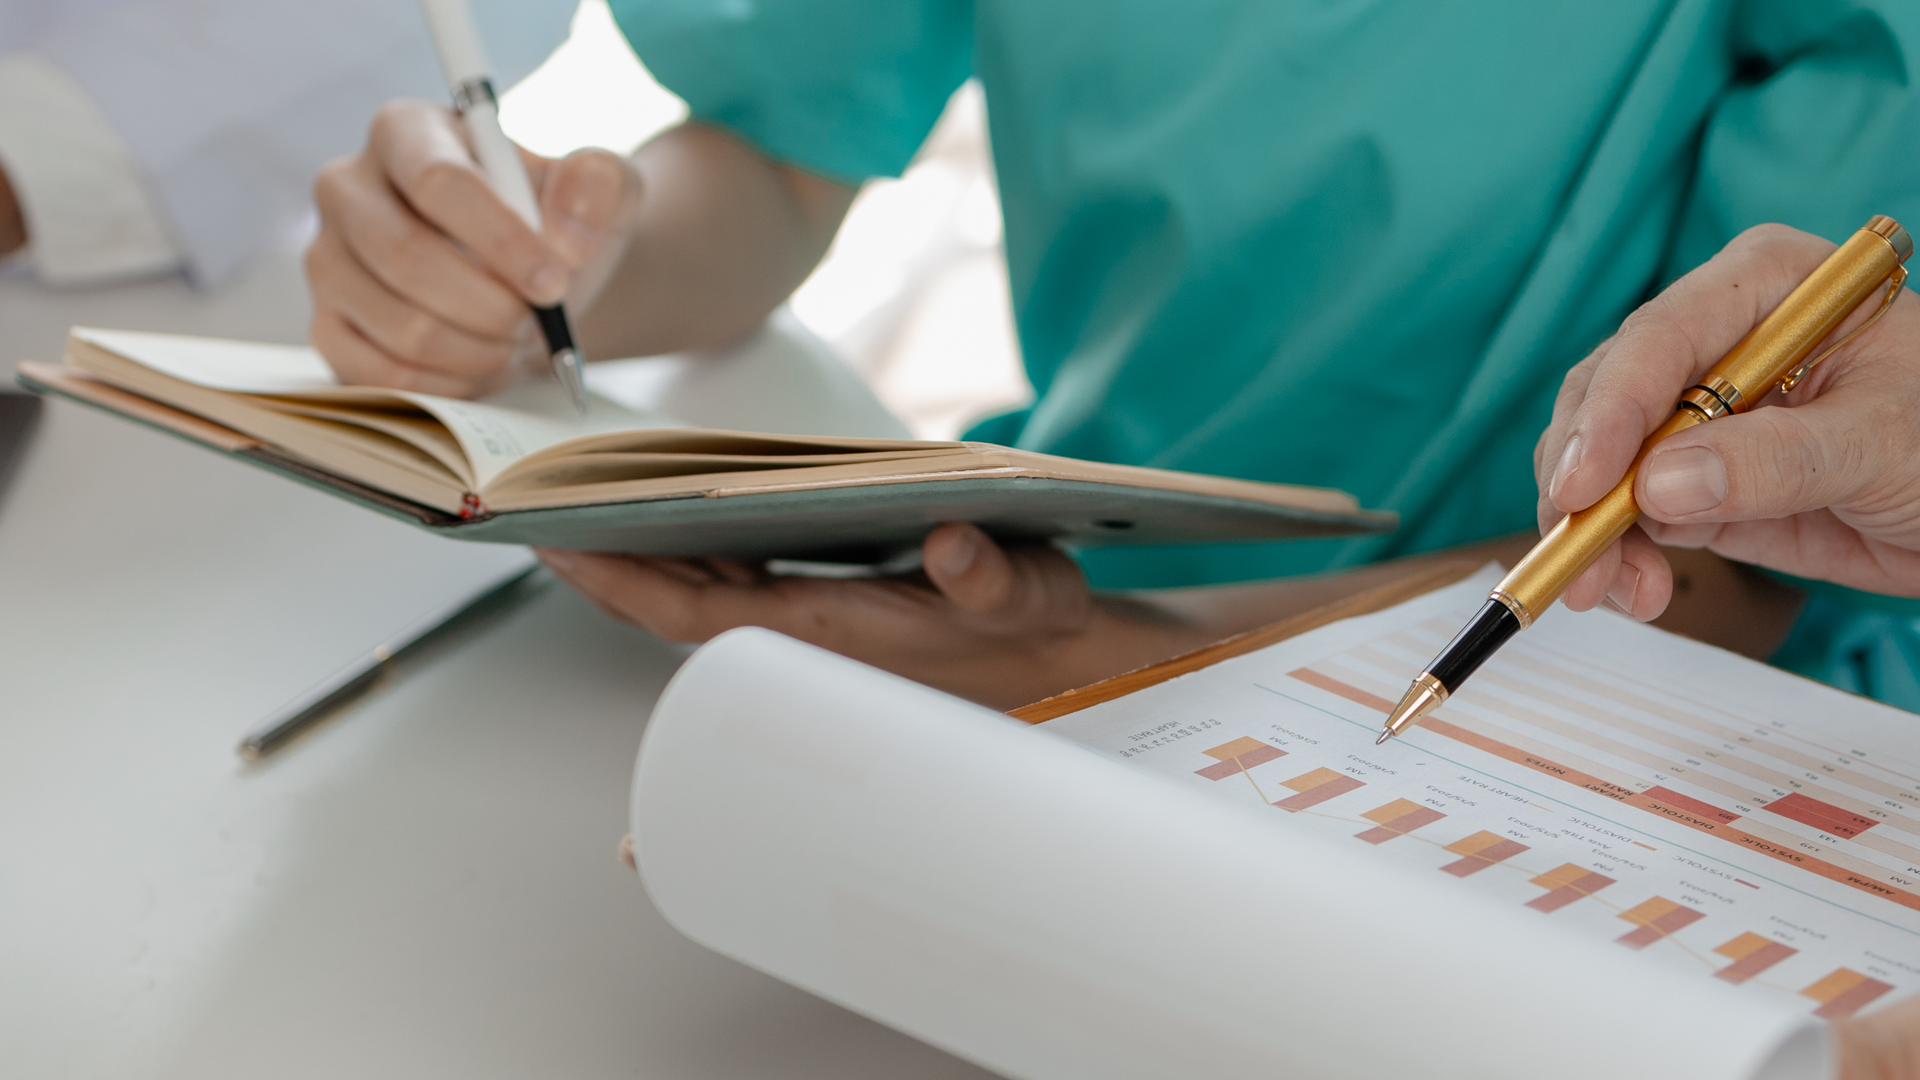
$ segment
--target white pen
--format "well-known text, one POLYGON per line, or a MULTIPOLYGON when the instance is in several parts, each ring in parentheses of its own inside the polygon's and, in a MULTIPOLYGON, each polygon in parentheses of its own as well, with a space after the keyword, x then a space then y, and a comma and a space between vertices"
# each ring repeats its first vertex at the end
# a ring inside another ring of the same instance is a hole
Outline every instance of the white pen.
MULTIPOLYGON (((537 198, 518 152, 499 125, 497 101, 484 48, 466 0, 420 0, 457 110, 466 125, 478 161, 496 193, 537 233, 542 227, 537 198)), ((574 344, 565 311, 560 304, 533 308, 548 346, 552 370, 583 416, 588 410, 582 375, 582 359, 574 344)))

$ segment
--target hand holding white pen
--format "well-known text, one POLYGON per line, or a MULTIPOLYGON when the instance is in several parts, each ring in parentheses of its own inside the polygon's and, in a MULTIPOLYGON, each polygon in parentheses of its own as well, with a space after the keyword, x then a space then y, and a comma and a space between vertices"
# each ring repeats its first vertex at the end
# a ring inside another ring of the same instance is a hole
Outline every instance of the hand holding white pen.
MULTIPOLYGON (((531 228, 538 232, 542 226, 539 204, 517 147, 507 137, 499 124, 498 105, 482 43, 465 0, 421 0, 456 108, 465 123, 476 156, 498 195, 531 228)), ((583 416, 587 409, 580 358, 563 308, 557 301, 534 308, 549 349, 553 371, 583 416)))
POLYGON ((585 265, 605 248, 626 205, 637 196, 637 179, 620 156, 593 148, 553 160, 526 153, 502 138, 499 143, 520 166, 526 200, 514 207, 475 158, 464 123, 442 105, 399 100, 378 111, 364 150, 326 165, 314 188, 322 224, 305 260, 313 301, 312 341, 343 381, 460 397, 479 396, 499 388, 513 377, 513 358, 532 330, 529 308, 556 307, 585 265))

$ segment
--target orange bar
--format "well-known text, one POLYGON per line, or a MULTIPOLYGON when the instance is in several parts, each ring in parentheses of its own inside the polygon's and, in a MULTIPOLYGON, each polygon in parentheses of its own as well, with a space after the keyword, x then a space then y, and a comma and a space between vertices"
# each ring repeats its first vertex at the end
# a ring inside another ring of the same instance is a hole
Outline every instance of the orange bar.
POLYGON ((1382 824, 1392 821, 1421 809, 1421 805, 1403 798, 1375 808, 1362 814, 1363 818, 1382 824))
POLYGON ((1444 819, 1446 815, 1437 810, 1403 799, 1399 799, 1367 812, 1361 816, 1379 823, 1378 827, 1355 834, 1358 839, 1376 845, 1406 834, 1431 823, 1444 819))
POLYGON ((1636 924, 1638 928, 1617 939, 1618 943, 1637 950, 1647 947, 1704 917, 1703 913, 1670 900, 1656 896, 1620 915, 1619 918, 1636 924))
POLYGON ((1615 883, 1614 879, 1569 862, 1549 872, 1531 879, 1531 883, 1549 889, 1547 893, 1526 904, 1528 908, 1546 913, 1555 911, 1615 883))
POLYGON ((1822 1003, 1814 1014, 1824 1019, 1840 1019, 1850 1016, 1894 988, 1890 985, 1845 968, 1841 968, 1801 991, 1801 994, 1822 1003))
POLYGON ((1266 743, 1251 737, 1241 737, 1224 744, 1202 751, 1206 755, 1212 757, 1219 761, 1225 762, 1269 747, 1266 743))
POLYGON ((1752 932, 1745 932, 1738 937, 1715 948, 1713 952, 1735 961, 1739 961, 1772 943, 1772 940, 1752 932))
POLYGON ((1736 984, 1743 983, 1797 953, 1796 949, 1754 933, 1748 932, 1712 950, 1735 961, 1715 973, 1715 977, 1736 984))
POLYGON ((1216 781, 1240 774, 1260 764, 1286 756, 1286 752, 1251 737, 1243 737, 1202 752, 1217 759, 1217 763, 1194 771, 1197 775, 1216 781))
POLYGON ((1274 806, 1293 812, 1306 809, 1344 793, 1365 786, 1362 780, 1323 767, 1285 781, 1283 785, 1300 793, 1275 802, 1274 806))
POLYGON ((1445 850, 1465 857, 1440 868, 1444 872, 1460 877, 1469 876, 1506 859, 1529 850, 1527 846, 1487 831, 1481 831, 1448 845, 1445 850))

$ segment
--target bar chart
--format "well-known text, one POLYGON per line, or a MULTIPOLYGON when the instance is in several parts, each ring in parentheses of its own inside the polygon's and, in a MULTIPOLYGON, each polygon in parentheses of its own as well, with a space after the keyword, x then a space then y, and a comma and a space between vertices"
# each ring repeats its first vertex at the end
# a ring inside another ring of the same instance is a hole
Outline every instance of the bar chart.
POLYGON ((1773 711, 1765 693, 1736 702, 1688 698, 1658 674, 1670 655, 1695 646, 1610 616, 1574 624, 1547 621, 1504 649, 1469 685, 1404 737, 1376 747, 1372 738, 1409 680, 1485 597, 1483 592, 1449 608, 1422 600, 1360 632, 1335 626, 1311 634, 1183 677, 1186 693, 1206 683, 1205 716, 1177 713, 1151 688, 1048 723, 1086 745, 1234 801, 1290 812, 1272 819, 1323 832, 1410 870, 1410 896, 1428 879, 1469 891, 1577 934, 1646 955, 1646 963, 1685 967, 1746 993, 1774 995, 1832 1019, 1850 1015, 1897 990, 1920 991, 1920 763, 1920 733, 1903 754, 1887 754, 1818 713, 1802 723, 1773 711), (1188 743, 1156 743, 1168 724, 1204 725, 1219 744, 1201 752, 1188 743), (1570 625, 1621 639, 1596 641, 1551 629, 1570 625))

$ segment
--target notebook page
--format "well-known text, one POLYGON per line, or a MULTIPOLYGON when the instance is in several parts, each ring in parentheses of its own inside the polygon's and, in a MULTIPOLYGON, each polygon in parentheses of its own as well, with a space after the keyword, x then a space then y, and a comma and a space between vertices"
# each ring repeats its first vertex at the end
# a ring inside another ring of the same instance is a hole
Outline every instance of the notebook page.
POLYGON ((1263 807, 1238 809, 1184 783, 1169 783, 989 711, 763 630, 736 630, 703 647, 677 674, 650 722, 637 769, 631 819, 642 877, 662 913, 692 939, 989 1067, 1028 1080, 1417 1076, 1437 1079, 1551 1075, 1562 1080, 1655 1074, 1717 1080, 1824 1076, 1826 1036, 1799 1008, 1656 965, 1452 887, 1455 879, 1396 866, 1346 838, 1327 838, 1263 807))
POLYGON ((1920 729, 1915 717, 1601 611, 1576 615, 1558 607, 1513 641, 1427 722, 1384 747, 1373 744, 1387 711, 1422 667, 1480 606, 1496 572, 1379 613, 1354 618, 1042 726, 1118 760, 1421 875, 1435 888, 1475 894, 1521 923, 1548 923, 1657 968, 1832 1019, 1920 990, 1920 729))
POLYGON ((174 379, 228 392, 289 397, 343 405, 405 402, 426 412, 447 427, 471 465, 471 483, 480 490, 507 467, 528 454, 577 437, 630 430, 684 426, 668 416, 623 407, 603 398, 589 397, 589 414, 581 418, 561 395, 532 388, 512 388, 496 400, 507 404, 474 402, 382 388, 342 386, 318 353, 309 347, 163 334, 75 327, 73 336, 174 379))

